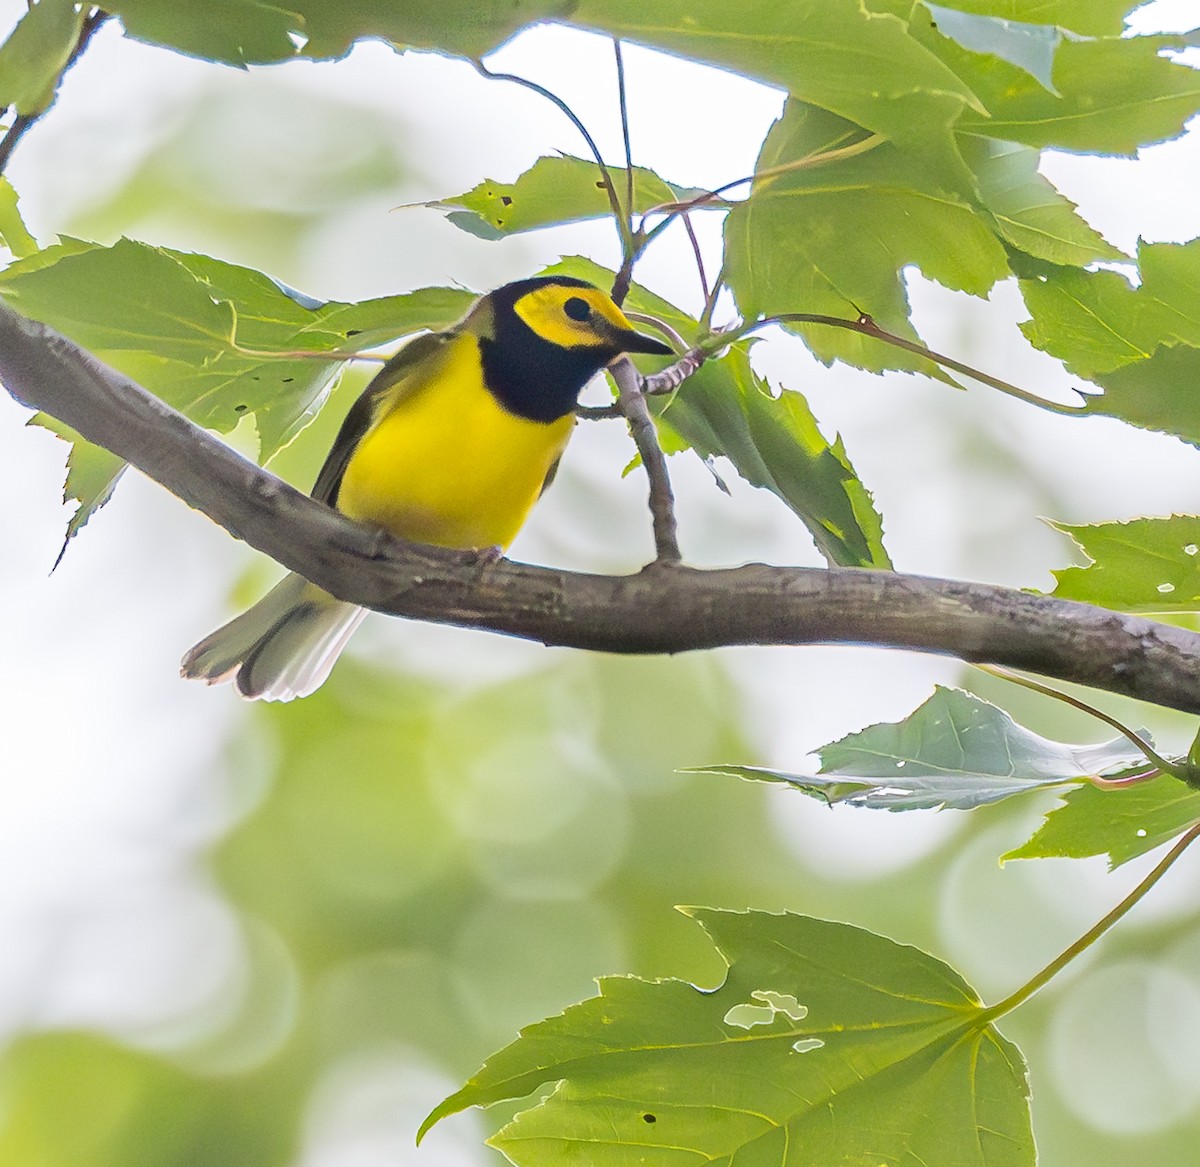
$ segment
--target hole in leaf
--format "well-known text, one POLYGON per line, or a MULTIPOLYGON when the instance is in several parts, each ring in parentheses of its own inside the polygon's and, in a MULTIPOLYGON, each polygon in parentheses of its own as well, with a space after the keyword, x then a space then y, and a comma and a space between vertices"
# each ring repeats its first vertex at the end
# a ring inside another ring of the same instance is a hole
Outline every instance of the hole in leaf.
POLYGON ((598 189, 604 189, 605 184, 602 180, 598 180, 595 184, 598 189))
POLYGON ((1139 838, 1143 838, 1147 837, 1147 831, 1143 828, 1139 828, 1136 832, 1136 836, 1139 838))
POLYGON ((360 334, 362 330, 358 329, 348 329, 343 335, 347 338, 349 338, 360 334))
POLYGON ((504 195, 506 196, 501 196, 500 200, 503 206, 507 207, 511 205, 513 201, 512 197, 504 195))
POLYGON ((644 1113, 642 1116, 644 1123, 652 1124, 657 1121, 656 1115, 649 1113, 644 1113))
POLYGON ((1200 547, 1193 543, 1183 546, 1184 553, 1190 556, 1194 556, 1200 551, 1200 547))
POLYGON ((238 414, 245 413, 248 409, 248 405, 244 403, 240 403, 234 407, 234 412, 238 414))
POLYGON ((1167 582, 1165 582, 1158 585, 1156 590, 1162 594, 1168 594, 1174 592, 1175 588, 1174 584, 1167 582))
POLYGON ((295 378, 293 377, 286 377, 282 379, 282 384, 288 384, 294 382, 295 378))
POLYGON ((823 1047, 825 1043, 823 1040, 816 1038, 806 1038, 794 1042, 792 1046, 793 1051, 800 1053, 809 1052, 823 1047))
POLYGON ((806 1017, 809 1011, 806 1005, 802 1005, 792 994, 783 994, 769 990, 753 990, 750 995, 754 1003, 746 1002, 730 1007, 723 1019, 725 1023, 747 1029, 773 1022, 776 1016, 781 1014, 793 1021, 799 1021, 806 1017))

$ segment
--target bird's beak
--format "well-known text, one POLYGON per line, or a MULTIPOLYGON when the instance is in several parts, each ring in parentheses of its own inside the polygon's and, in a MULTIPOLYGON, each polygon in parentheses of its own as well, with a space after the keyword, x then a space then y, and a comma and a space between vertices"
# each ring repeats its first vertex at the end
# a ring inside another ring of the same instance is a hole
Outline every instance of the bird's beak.
POLYGON ((621 337, 622 351, 628 353, 641 353, 659 355, 672 355, 673 350, 661 340, 631 329, 621 337))
POLYGON ((673 350, 660 340, 635 330, 632 326, 624 327, 610 325, 606 330, 613 348, 619 353, 639 353, 659 355, 672 355, 673 350))

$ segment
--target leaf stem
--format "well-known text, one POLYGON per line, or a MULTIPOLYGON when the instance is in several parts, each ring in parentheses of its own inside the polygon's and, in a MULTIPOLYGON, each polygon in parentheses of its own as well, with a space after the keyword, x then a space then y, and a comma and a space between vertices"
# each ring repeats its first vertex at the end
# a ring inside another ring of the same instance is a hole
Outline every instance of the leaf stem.
POLYGON ((1132 743, 1156 769, 1182 780, 1186 780, 1183 770, 1180 766, 1157 753, 1148 740, 1112 716, 1082 700, 1053 687, 999 666, 981 664, 976 666, 980 671, 1058 700, 1084 712, 1107 724, 1132 743))
POLYGON ((1183 834, 1159 864, 1119 903, 1090 929, 1028 981, 1004 1000, 981 1011, 979 1019, 982 1024, 989 1023, 1017 1008, 1032 996, 1072 961, 1097 941, 1141 900, 1200 835, 1200 824, 1196 824, 1183 834))
POLYGON ((472 64, 481 75, 492 80, 506 81, 522 86, 550 101, 569 119, 584 139, 600 171, 611 209, 622 243, 623 250, 627 256, 634 248, 631 226, 626 222, 619 197, 609 169, 594 139, 582 121, 565 101, 547 88, 527 78, 515 74, 495 72, 490 69, 480 59, 473 59, 472 64))
POLYGON ((622 47, 620 39, 615 36, 613 40, 616 68, 620 117, 626 168, 626 186, 625 219, 627 230, 624 237, 632 242, 634 235, 633 226, 634 204, 634 180, 626 84, 622 47))
POLYGON ((1080 416, 1086 410, 1084 405, 1064 405, 1047 400, 948 356, 932 350, 920 342, 912 341, 889 332, 879 326, 869 315, 863 314, 853 320, 821 314, 803 313, 779 313, 743 324, 721 335, 720 342, 722 346, 768 325, 790 323, 821 325, 853 331, 922 357, 942 367, 952 370, 1024 402, 1066 416, 1080 416))

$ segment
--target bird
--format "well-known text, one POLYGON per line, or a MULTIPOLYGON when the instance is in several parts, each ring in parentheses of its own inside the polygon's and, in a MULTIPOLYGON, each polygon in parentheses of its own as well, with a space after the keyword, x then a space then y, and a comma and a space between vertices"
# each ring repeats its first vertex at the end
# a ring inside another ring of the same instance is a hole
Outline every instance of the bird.
MULTIPOLYGON (((668 345, 637 330, 609 295, 586 281, 558 275, 516 280, 478 298, 458 324, 413 338, 385 363, 350 409, 313 486, 312 496, 350 518, 383 529, 404 540, 497 555, 506 550, 555 473, 574 426, 579 394, 594 375, 624 353, 670 355, 668 345)), ((253 606, 193 646, 183 657, 180 675, 212 684, 232 680, 243 698, 284 702, 313 693, 324 681, 367 610, 338 599, 296 573, 290 573, 253 606)))

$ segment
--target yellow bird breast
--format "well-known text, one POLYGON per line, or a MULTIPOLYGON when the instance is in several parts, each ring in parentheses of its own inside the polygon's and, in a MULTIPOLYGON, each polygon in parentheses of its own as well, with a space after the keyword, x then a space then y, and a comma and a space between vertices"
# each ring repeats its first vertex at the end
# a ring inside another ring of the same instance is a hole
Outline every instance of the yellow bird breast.
POLYGON ((548 424, 525 420, 506 411, 483 384, 476 339, 468 334, 456 339, 426 373, 414 370, 414 383, 397 385, 396 397, 362 439, 349 460, 338 492, 337 507, 351 518, 384 528, 403 539, 457 548, 508 547, 541 492, 546 477, 565 447, 576 419, 571 414, 548 424))

